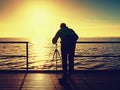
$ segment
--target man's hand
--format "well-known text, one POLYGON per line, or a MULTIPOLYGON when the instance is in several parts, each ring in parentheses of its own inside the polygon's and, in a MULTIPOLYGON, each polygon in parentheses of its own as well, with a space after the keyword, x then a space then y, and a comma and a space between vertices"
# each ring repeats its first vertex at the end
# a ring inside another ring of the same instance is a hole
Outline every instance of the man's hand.
POLYGON ((52 40, 53 45, 54 44, 58 43, 57 42, 57 41, 54 37, 52 40))

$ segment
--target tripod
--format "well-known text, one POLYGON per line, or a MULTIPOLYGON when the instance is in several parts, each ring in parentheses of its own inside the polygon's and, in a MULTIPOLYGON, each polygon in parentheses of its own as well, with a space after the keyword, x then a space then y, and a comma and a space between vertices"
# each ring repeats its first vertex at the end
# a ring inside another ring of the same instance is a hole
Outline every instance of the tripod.
POLYGON ((60 54, 57 48, 57 43, 56 45, 55 43, 56 47, 54 51, 52 60, 54 60, 55 58, 56 62, 56 71, 57 69, 57 65, 58 55, 60 60, 61 60, 60 54))

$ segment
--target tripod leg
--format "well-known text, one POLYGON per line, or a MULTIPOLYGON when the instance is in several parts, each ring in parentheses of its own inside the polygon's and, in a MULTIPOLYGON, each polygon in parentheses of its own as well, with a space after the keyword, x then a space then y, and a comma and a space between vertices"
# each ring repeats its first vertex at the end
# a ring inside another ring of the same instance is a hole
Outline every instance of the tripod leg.
POLYGON ((58 50, 57 51, 57 52, 59 56, 60 60, 62 60, 60 54, 58 50))
POLYGON ((56 53, 56 52, 55 50, 52 58, 53 61, 54 59, 54 57, 56 53))
MULTIPOLYGON (((57 58, 59 58, 62 62, 62 60, 59 52, 56 48, 56 57, 57 58), (57 57, 57 54, 58 56, 60 57, 57 57)), ((57 71, 57 59, 56 59, 56 69, 57 71)))
POLYGON ((57 49, 55 49, 52 60, 54 60, 55 58, 56 62, 56 71, 57 69, 57 49))
POLYGON ((57 54, 58 54, 57 49, 55 50, 56 56, 56 71, 57 69, 57 57, 58 59, 57 54))

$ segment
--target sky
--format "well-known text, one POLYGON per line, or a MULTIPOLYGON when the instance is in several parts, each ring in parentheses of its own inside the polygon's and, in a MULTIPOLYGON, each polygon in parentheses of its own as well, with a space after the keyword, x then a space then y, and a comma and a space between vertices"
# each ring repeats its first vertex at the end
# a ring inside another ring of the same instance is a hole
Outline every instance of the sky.
POLYGON ((4 38, 7 37, 18 37, 37 38, 46 38, 53 37, 55 33, 59 30, 60 23, 64 22, 65 23, 66 23, 68 27, 73 29, 78 35, 80 37, 120 37, 120 0, 0 0, 0 37, 4 38))

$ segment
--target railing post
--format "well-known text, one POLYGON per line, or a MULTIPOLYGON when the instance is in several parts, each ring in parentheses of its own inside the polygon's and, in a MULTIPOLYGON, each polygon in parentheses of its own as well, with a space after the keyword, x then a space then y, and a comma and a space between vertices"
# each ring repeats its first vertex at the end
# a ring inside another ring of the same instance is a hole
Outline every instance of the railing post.
POLYGON ((29 59, 28 54, 28 42, 26 42, 26 71, 28 71, 28 66, 29 68, 28 63, 28 57, 29 59))

